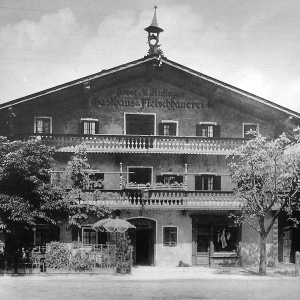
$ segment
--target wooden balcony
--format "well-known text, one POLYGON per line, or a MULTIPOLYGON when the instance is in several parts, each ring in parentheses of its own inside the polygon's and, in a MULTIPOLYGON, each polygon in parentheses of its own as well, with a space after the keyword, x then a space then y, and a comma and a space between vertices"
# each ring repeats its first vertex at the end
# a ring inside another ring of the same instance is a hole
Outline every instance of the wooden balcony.
POLYGON ((58 134, 44 135, 25 135, 17 137, 19 139, 25 140, 37 138, 47 145, 55 147, 58 152, 74 152, 74 147, 85 142, 88 152, 105 153, 159 153, 182 154, 205 154, 224 155, 228 154, 234 149, 242 145, 245 141, 244 139, 236 138, 214 138, 167 136, 144 136, 122 135, 62 135, 58 134))
POLYGON ((228 191, 197 191, 175 190, 141 190, 128 189, 124 190, 86 190, 81 194, 75 192, 70 196, 81 203, 87 203, 107 207, 113 209, 141 209, 162 210, 166 209, 185 210, 235 210, 239 209, 241 202, 233 196, 232 192, 228 191))

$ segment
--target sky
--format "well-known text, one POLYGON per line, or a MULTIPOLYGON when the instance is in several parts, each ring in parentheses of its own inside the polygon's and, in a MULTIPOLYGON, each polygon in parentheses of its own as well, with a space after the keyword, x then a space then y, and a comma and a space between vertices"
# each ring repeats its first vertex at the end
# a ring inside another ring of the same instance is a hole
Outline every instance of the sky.
POLYGON ((165 30, 160 36, 161 48, 167 58, 180 64, 298 112, 300 111, 300 1, 295 0, 144 0, 0 0, 0 104, 37 92, 144 57, 148 50, 146 29, 151 23, 156 4, 158 25, 165 30))

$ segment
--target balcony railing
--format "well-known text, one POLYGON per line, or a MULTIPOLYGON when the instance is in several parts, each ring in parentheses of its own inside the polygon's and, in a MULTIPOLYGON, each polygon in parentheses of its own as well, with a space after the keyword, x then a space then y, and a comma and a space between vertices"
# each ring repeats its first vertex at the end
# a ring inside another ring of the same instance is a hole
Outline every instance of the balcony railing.
POLYGON ((34 138, 37 138, 47 145, 55 147, 59 152, 73 152, 75 146, 85 143, 89 152, 128 153, 165 153, 212 154, 227 154, 234 149, 242 145, 245 140, 240 138, 210 138, 196 137, 162 136, 111 135, 72 135, 54 134, 44 135, 32 134, 30 135, 24 135, 16 137, 19 139, 26 140, 34 138))
POLYGON ((91 191, 87 190, 82 193, 73 192, 72 197, 81 203, 85 203, 108 207, 114 209, 130 208, 133 209, 177 209, 183 210, 214 209, 239 209, 241 202, 239 199, 234 198, 233 193, 229 191, 196 191, 174 190, 140 190, 126 189, 124 190, 103 190, 91 191))

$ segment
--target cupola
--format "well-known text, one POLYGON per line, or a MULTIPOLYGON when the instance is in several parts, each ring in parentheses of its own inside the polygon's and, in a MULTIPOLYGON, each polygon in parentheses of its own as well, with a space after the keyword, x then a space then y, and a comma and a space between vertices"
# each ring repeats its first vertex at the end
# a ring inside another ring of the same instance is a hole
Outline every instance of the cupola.
POLYGON ((151 25, 144 29, 148 32, 148 42, 149 46, 148 55, 159 54, 159 55, 163 55, 163 51, 160 48, 161 45, 157 44, 159 43, 159 34, 164 31, 163 29, 158 26, 157 18, 156 16, 156 12, 157 6, 153 7, 155 8, 153 19, 151 25))

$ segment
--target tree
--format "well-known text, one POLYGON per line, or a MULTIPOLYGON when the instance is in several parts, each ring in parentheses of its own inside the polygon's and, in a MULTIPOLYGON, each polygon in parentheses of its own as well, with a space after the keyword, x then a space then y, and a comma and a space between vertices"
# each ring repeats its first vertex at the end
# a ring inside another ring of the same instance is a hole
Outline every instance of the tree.
POLYGON ((90 215, 94 214, 99 217, 110 213, 107 209, 98 206, 85 203, 79 203, 78 198, 74 197, 74 192, 78 194, 82 193, 82 188, 86 179, 86 173, 82 170, 88 168, 86 153, 83 147, 77 148, 68 166, 73 184, 72 190, 66 190, 64 186, 56 186, 51 183, 51 170, 55 164, 54 156, 55 150, 42 144, 42 143, 36 140, 27 142, 17 141, 10 142, 4 137, 0 137, 0 232, 9 233, 13 231, 18 233, 18 235, 26 237, 25 231, 30 229, 39 224, 58 226, 62 224, 62 220, 69 220, 69 227, 74 225, 79 226, 82 221, 87 220, 90 215))
MULTIPOLYGON (((69 227, 75 226, 80 227, 82 223, 87 220, 89 216, 94 215, 98 217, 98 218, 109 215, 111 211, 107 208, 98 206, 83 202, 79 203, 80 199, 84 198, 82 194, 85 186, 89 185, 90 181, 90 175, 93 173, 88 162, 87 154, 85 145, 81 144, 75 148, 74 154, 71 159, 68 163, 66 170, 67 175, 70 176, 72 183, 72 187, 68 192, 67 190, 66 198, 69 208, 68 212, 69 222, 69 227)), ((106 197, 106 193, 101 193, 102 198, 106 197)))
MULTIPOLYGON (((284 134, 274 140, 268 140, 260 135, 256 135, 253 139, 249 140, 246 144, 236 149, 230 157, 232 159, 228 165, 232 181, 238 185, 233 194, 242 201, 240 214, 235 214, 231 215, 235 218, 235 224, 239 225, 246 222, 257 231, 260 237, 259 270, 259 275, 266 275, 266 239, 275 222, 282 211, 286 211, 291 219, 292 217, 292 212, 299 209, 298 193, 299 191, 299 161, 300 152, 296 150, 299 144, 293 144, 284 134), (266 216, 269 212, 272 215, 270 223, 266 225, 266 216)), ((295 219, 293 220, 298 223, 295 219)))
POLYGON ((66 211, 66 207, 61 190, 51 186, 51 178, 48 170, 54 166, 53 154, 54 150, 41 144, 37 141, 24 142, 20 141, 9 142, 5 137, 0 137, 0 231, 8 233, 13 230, 21 235, 24 231, 40 223, 46 224, 59 225, 61 214, 66 211))

